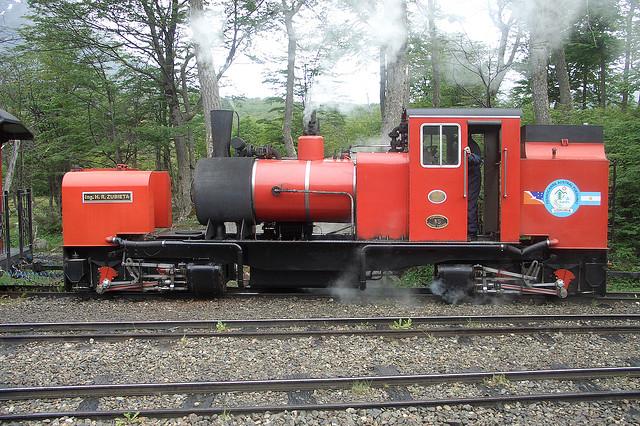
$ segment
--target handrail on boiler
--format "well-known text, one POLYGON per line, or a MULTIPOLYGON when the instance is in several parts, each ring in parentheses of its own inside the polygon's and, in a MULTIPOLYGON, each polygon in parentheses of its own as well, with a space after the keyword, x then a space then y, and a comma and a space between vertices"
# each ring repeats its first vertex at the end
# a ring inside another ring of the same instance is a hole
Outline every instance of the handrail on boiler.
POLYGON ((350 220, 351 232, 355 239, 356 234, 355 221, 355 201, 353 196, 351 193, 344 191, 333 191, 311 190, 290 189, 286 189, 279 186, 275 186, 272 188, 272 192, 275 196, 281 193, 301 193, 306 194, 329 195, 340 195, 347 196, 350 201, 350 220))

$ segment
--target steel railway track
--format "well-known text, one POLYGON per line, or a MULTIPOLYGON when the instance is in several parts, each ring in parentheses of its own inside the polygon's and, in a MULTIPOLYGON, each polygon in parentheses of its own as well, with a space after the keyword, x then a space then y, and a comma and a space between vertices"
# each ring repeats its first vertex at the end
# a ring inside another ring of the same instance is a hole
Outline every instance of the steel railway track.
POLYGON ((265 328, 311 326, 322 326, 375 325, 390 326, 396 321, 411 321, 412 325, 442 323, 456 324, 475 323, 493 323, 500 322, 509 324, 516 323, 544 322, 557 321, 640 321, 640 314, 547 314, 519 315, 515 314, 486 316, 482 315, 456 315, 372 317, 361 317, 273 318, 245 320, 241 319, 184 320, 118 321, 70 322, 0 323, 0 332, 35 331, 67 331, 90 330, 129 330, 152 329, 216 329, 217 325, 221 323, 231 328, 238 327, 260 327, 265 328))
POLYGON ((429 336, 476 336, 551 333, 578 334, 624 334, 640 332, 640 326, 564 327, 510 327, 488 328, 441 328, 406 330, 337 330, 321 331, 317 330, 297 331, 249 331, 227 332, 190 332, 168 333, 94 333, 72 334, 46 334, 6 335, 0 336, 0 343, 14 343, 54 341, 74 342, 92 340, 114 341, 131 340, 175 340, 185 338, 261 338, 282 339, 312 337, 361 336, 396 338, 422 337, 429 336))
POLYGON ((508 403, 562 402, 608 401, 623 400, 635 400, 640 398, 640 391, 632 390, 628 391, 608 391, 517 395, 468 398, 421 399, 411 400, 342 403, 320 404, 303 404, 281 405, 247 406, 211 408, 196 408, 188 409, 182 408, 164 409, 122 410, 96 411, 72 411, 14 414, 0 414, 0 421, 8 422, 25 421, 35 421, 62 417, 85 418, 118 418, 135 413, 139 417, 165 418, 182 417, 192 414, 203 416, 208 416, 216 414, 242 414, 262 412, 268 412, 328 410, 345 410, 349 408, 359 409, 419 407, 440 406, 444 405, 455 406, 467 404, 477 406, 489 406, 508 403))
MULTIPOLYGON (((320 389, 349 389, 355 382, 365 382, 374 387, 379 387, 464 382, 480 382, 500 375, 511 381, 532 380, 580 380, 613 377, 640 377, 640 367, 606 367, 600 368, 504 371, 416 375, 372 376, 328 378, 179 383, 156 383, 100 385, 58 386, 31 388, 0 388, 0 400, 51 399, 86 397, 138 396, 153 395, 213 393, 228 392, 239 393, 272 391, 279 392, 320 389)), ((240 406, 201 408, 179 408, 161 409, 47 412, 0 414, 0 421, 33 421, 61 417, 90 418, 116 418, 135 412, 142 417, 180 417, 192 414, 202 415, 289 411, 296 410, 342 410, 346 409, 421 407, 444 405, 493 405, 509 402, 531 403, 545 401, 608 401, 624 399, 640 399, 640 390, 508 395, 462 398, 391 400, 360 402, 312 404, 240 406)))
POLYGON ((352 336, 380 336, 394 338, 429 336, 460 336, 505 335, 547 333, 582 334, 616 334, 640 332, 640 314, 601 314, 597 315, 506 315, 490 317, 476 316, 439 316, 404 318, 393 317, 327 318, 293 319, 287 318, 252 320, 169 321, 97 322, 33 323, 0 324, 0 343, 16 343, 34 341, 64 341, 145 339, 218 338, 274 338, 352 336), (604 321, 624 321, 632 324, 596 324, 604 321), (576 322, 572 326, 566 322, 576 322), (430 324, 437 326, 423 327, 430 324))
POLYGON ((640 377, 640 367, 603 367, 601 368, 586 368, 479 372, 402 375, 314 378, 262 380, 213 381, 205 382, 157 383, 122 384, 102 384, 37 387, 16 387, 0 388, 0 400, 54 399, 89 397, 146 396, 152 395, 191 394, 233 392, 286 392, 302 390, 331 389, 350 389, 354 383, 366 383, 372 387, 427 385, 446 383, 477 383, 500 375, 509 381, 540 380, 580 380, 617 377, 640 377))

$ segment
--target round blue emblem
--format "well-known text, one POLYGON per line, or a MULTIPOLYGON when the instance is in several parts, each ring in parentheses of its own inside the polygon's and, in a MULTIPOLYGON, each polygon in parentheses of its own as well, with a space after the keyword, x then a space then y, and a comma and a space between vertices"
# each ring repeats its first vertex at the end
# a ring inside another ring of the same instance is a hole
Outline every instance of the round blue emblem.
POLYGON ((557 217, 568 217, 575 213, 579 208, 580 192, 577 186, 571 181, 564 179, 559 179, 550 183, 545 190, 543 197, 545 207, 551 214, 557 217))

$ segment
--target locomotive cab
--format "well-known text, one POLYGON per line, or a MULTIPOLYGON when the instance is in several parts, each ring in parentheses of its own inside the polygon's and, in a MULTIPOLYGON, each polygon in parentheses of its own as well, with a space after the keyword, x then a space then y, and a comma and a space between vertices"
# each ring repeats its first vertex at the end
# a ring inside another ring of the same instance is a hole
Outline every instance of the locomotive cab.
POLYGON ((519 212, 518 192, 519 184, 519 144, 520 112, 516 110, 490 109, 419 109, 409 111, 410 200, 409 209, 409 236, 411 241, 468 241, 468 235, 470 191, 470 155, 465 148, 469 147, 472 135, 480 143, 482 150, 483 185, 480 196, 483 209, 478 218, 470 218, 479 222, 481 239, 491 241, 518 242, 520 237, 518 228, 519 212), (509 153, 516 159, 509 165, 509 153))

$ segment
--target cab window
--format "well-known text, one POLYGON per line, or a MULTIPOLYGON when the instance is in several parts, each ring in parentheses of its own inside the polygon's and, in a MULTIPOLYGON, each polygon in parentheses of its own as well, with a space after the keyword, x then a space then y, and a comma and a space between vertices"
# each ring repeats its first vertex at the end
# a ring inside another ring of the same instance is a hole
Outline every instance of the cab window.
POLYGON ((425 124, 422 126, 421 139, 421 162, 423 167, 438 167, 442 166, 454 167, 459 165, 460 161, 460 129, 458 125, 454 124, 425 124))

